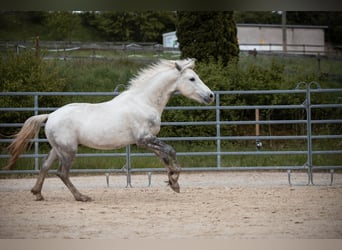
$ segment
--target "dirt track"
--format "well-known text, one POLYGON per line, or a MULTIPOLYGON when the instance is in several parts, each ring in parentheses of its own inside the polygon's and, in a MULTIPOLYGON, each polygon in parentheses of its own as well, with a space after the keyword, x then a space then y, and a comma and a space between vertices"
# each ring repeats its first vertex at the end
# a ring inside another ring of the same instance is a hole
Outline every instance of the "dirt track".
MULTIPOLYGON (((43 189, 44 201, 36 202, 29 192, 36 179, 0 179, 0 238, 81 238, 140 239, 201 238, 208 239, 283 238, 287 239, 298 238, 342 238, 342 174, 335 174, 335 184, 331 187, 326 185, 329 179, 329 174, 315 174, 316 186, 288 186, 286 173, 260 172, 228 172, 226 173, 210 173, 182 174, 180 180, 181 194, 174 193, 164 182, 167 178, 165 174, 153 174, 152 179, 152 187, 147 188, 147 175, 133 175, 132 180, 133 188, 125 188, 126 180, 124 175, 110 175, 110 188, 106 187, 105 176, 72 177, 72 180, 81 192, 92 197, 94 201, 87 203, 76 202, 58 178, 47 178, 43 189)), ((305 184, 306 174, 295 174, 293 182, 305 184)))

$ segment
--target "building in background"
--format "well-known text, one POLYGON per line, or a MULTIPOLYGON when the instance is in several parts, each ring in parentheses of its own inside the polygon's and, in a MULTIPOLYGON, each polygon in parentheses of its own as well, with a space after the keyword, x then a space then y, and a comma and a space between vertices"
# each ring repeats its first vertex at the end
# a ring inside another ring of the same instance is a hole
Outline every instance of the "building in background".
MULTIPOLYGON (((250 51, 252 50, 261 51, 283 52, 282 25, 248 24, 237 24, 239 46, 241 51, 250 51)), ((323 53, 325 52, 325 30, 328 26, 314 26, 292 25, 286 25, 286 38, 287 42, 286 47, 288 53, 312 54, 323 53)))
POLYGON ((179 44, 177 40, 176 31, 171 32, 165 33, 163 35, 163 47, 168 48, 178 48, 179 46, 179 44))
MULTIPOLYGON (((283 52, 282 25, 258 24, 237 24, 237 33, 240 51, 260 51, 279 52, 283 52)), ((287 43, 286 45, 287 53, 310 54, 324 54, 325 50, 325 29, 329 28, 326 26, 291 25, 287 25, 286 28, 287 43)), ((163 47, 168 48, 178 48, 179 46, 177 40, 176 31, 163 34, 163 47)))

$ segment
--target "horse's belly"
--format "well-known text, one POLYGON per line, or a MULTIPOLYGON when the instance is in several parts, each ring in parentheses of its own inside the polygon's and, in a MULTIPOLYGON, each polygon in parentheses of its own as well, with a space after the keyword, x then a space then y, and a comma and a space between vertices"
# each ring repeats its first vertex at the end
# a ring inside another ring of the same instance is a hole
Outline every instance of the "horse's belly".
POLYGON ((128 134, 129 133, 117 131, 118 132, 112 132, 113 130, 106 131, 102 129, 99 130, 90 132, 86 132, 86 131, 79 136, 79 144, 89 147, 99 149, 109 149, 107 150, 121 148, 129 144, 131 144, 135 142, 128 134))

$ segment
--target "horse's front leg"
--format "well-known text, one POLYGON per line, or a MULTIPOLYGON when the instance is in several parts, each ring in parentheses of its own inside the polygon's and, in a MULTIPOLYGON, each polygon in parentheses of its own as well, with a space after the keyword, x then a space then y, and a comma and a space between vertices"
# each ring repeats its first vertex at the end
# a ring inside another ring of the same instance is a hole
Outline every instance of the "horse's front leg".
POLYGON ((167 169, 169 181, 168 182, 172 190, 178 193, 180 192, 180 187, 178 182, 180 171, 180 167, 177 161, 176 156, 176 152, 173 148, 173 147, 163 142, 159 139, 153 136, 151 137, 145 137, 141 139, 138 140, 137 145, 151 150, 157 155, 164 164, 167 169))
POLYGON ((168 178, 169 179, 168 183, 173 190, 178 193, 180 192, 180 189, 178 181, 180 172, 180 167, 176 160, 172 160, 172 163, 170 164, 169 158, 167 154, 163 152, 157 151, 155 151, 155 154, 159 157, 166 167, 167 168, 168 178))

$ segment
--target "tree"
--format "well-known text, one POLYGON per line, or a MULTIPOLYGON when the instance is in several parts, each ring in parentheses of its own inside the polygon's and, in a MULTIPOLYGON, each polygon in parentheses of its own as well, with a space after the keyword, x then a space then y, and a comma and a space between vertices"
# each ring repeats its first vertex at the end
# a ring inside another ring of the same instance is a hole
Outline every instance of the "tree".
POLYGON ((139 18, 140 16, 139 25, 139 33, 140 37, 136 39, 145 42, 157 42, 162 43, 162 33, 174 31, 175 27, 175 15, 173 12, 151 11, 146 11, 144 12, 139 12, 139 18))
POLYGON ((129 12, 124 12, 113 11, 109 12, 86 13, 86 24, 99 31, 105 39, 113 41, 124 41, 147 42, 157 42, 161 43, 162 37, 162 33, 173 31, 175 27, 175 16, 174 12, 168 11, 149 11, 137 12, 133 11, 129 12))
POLYGON ((47 18, 46 28, 47 28, 49 38, 51 38, 57 40, 71 40, 73 32, 75 29, 75 27, 79 26, 81 21, 80 16, 71 12, 63 11, 60 12, 53 12, 48 15, 47 18))
POLYGON ((224 11, 220 12, 216 11, 193 12, 181 11, 177 13, 177 22, 176 26, 177 38, 179 43, 183 58, 189 57, 194 58, 200 61, 208 62, 211 60, 220 61, 226 66, 230 60, 235 57, 238 57, 239 49, 237 38, 237 30, 236 25, 233 19, 233 12, 229 11, 224 11))
POLYGON ((281 15, 279 15, 277 11, 235 11, 234 14, 234 19, 236 23, 248 23, 267 24, 280 24, 281 22, 281 15))

